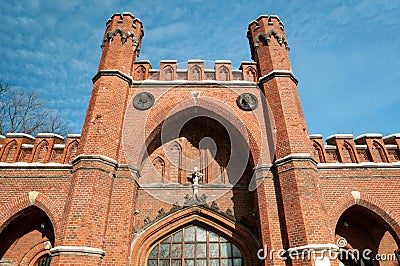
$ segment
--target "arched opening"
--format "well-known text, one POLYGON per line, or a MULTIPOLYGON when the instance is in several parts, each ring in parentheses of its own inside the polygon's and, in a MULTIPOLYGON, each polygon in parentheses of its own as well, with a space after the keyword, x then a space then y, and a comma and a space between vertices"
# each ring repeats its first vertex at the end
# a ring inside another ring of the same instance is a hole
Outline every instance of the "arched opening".
POLYGON ((181 229, 165 237, 160 241, 154 244, 148 256, 148 261, 147 265, 151 266, 162 265, 232 265, 243 266, 243 258, 242 253, 237 246, 227 239, 211 230, 205 228, 201 226, 192 225, 181 229))
POLYGON ((225 66, 221 66, 218 71, 219 73, 219 80, 224 81, 228 81, 230 80, 229 71, 225 66))
POLYGON ((19 265, 48 265, 50 259, 48 259, 49 250, 54 246, 55 239, 53 226, 49 218, 44 211, 35 206, 31 206, 14 215, 10 222, 0 234, 0 262, 5 261, 19 265))
POLYGON ((191 76, 193 81, 200 81, 202 79, 201 74, 201 68, 198 66, 196 65, 192 67, 190 71, 191 72, 191 76))
POLYGON ((336 226, 335 232, 341 251, 339 259, 343 265, 348 266, 354 265, 361 266, 374 266, 381 265, 377 257, 383 254, 388 258, 395 262, 395 252, 399 247, 400 240, 391 227, 382 217, 367 208, 358 205, 354 205, 346 210, 340 217, 336 226))
POLYGON ((171 66, 167 66, 163 69, 164 75, 164 80, 168 81, 172 81, 173 79, 173 70, 171 66))
POLYGON ((135 73, 135 80, 145 80, 146 71, 145 67, 141 66, 140 66, 136 68, 135 73))
MULTIPOLYGON (((160 131, 151 136, 147 143, 147 153, 152 162, 158 157, 163 158, 165 163, 164 172, 165 182, 185 184, 188 183, 186 176, 197 166, 203 175, 202 183, 227 184, 235 185, 238 181, 247 185, 250 181, 254 164, 247 142, 241 135, 241 133, 229 123, 220 117, 215 119, 210 117, 200 115, 184 122, 181 128, 175 127, 178 123, 171 121, 167 123, 173 125, 174 134, 165 133, 168 129, 161 129, 162 125, 157 129, 160 131), (235 164, 229 161, 240 161, 240 163, 235 164), (160 136, 164 133, 167 137, 160 136)), ((159 183, 160 170, 158 165, 146 163, 146 157, 142 173, 141 182, 144 184, 159 183)), ((173 119, 180 121, 186 117, 188 110, 178 113, 173 119)))

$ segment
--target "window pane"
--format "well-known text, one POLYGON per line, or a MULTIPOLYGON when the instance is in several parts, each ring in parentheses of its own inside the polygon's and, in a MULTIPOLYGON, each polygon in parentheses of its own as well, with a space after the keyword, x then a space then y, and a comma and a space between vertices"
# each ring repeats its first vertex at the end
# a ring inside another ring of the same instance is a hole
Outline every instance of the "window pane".
POLYGON ((196 249, 197 249, 196 258, 206 258, 207 254, 206 253, 206 243, 203 243, 195 245, 197 246, 196 249))
POLYGON ((181 258, 182 256, 182 244, 172 244, 172 258, 181 258))
POLYGON ((170 258, 170 244, 160 244, 160 258, 170 258))
POLYGON ((180 232, 175 233, 172 238, 172 241, 175 242, 180 242, 178 243, 182 242, 182 231, 178 231, 180 232))
POLYGON ((170 266, 170 261, 168 260, 160 260, 160 266, 170 266))
POLYGON ((171 239, 171 237, 169 237, 165 239, 160 243, 170 243, 171 239))
POLYGON ((214 258, 217 257, 218 259, 219 255, 219 244, 217 243, 210 243, 209 246, 209 251, 210 257, 214 258))
POLYGON ((158 266, 158 261, 156 260, 148 260, 148 266, 158 266))
POLYGON ((240 250, 234 245, 232 243, 232 247, 233 257, 242 257, 240 250))
POLYGON ((221 243, 221 257, 230 257, 231 255, 231 244, 229 243, 221 243))
POLYGON ((218 235, 213 232, 210 231, 209 234, 209 241, 218 241, 218 235))
POLYGON ((197 260, 196 262, 196 266, 206 266, 206 260, 197 260))
POLYGON ((181 266, 182 264, 181 258, 180 260, 172 260, 172 266, 181 266))
POLYGON ((236 246, 223 237, 202 227, 196 226, 190 226, 172 234, 167 237, 153 246, 148 258, 147 266, 198 266, 240 266, 244 265, 241 253, 237 246, 236 246))
POLYGON ((211 259, 210 262, 210 266, 220 266, 219 259, 211 259))
POLYGON ((221 262, 221 266, 232 266, 232 260, 230 259, 222 259, 221 262))
POLYGON ((188 266, 194 266, 194 260, 186 260, 185 258, 185 264, 183 265, 188 266))
POLYGON ((150 253, 149 256, 149 258, 158 258, 158 245, 156 245, 150 253))
POLYGON ((194 258, 194 244, 185 244, 184 247, 184 258, 194 258))
POLYGON ((221 236, 220 238, 220 242, 230 242, 228 240, 221 236))
POLYGON ((197 227, 197 235, 196 240, 200 242, 206 242, 206 229, 205 229, 201 227, 197 227))
POLYGON ((233 262, 233 266, 242 266, 243 265, 242 260, 243 259, 234 259, 233 262))
POLYGON ((184 240, 187 241, 194 242, 195 238, 194 227, 192 226, 193 227, 189 227, 184 230, 184 240))

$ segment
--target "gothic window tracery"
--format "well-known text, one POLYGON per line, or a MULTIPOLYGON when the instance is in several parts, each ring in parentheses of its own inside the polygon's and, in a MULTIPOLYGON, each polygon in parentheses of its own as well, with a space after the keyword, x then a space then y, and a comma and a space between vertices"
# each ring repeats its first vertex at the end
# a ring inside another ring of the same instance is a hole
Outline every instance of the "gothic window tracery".
POLYGON ((209 266, 219 265, 224 266, 232 265, 239 266, 244 265, 242 253, 237 246, 222 236, 217 234, 214 232, 200 226, 189 226, 169 235, 154 245, 149 252, 147 266, 169 265, 178 266, 185 265, 192 266, 196 265, 209 266))

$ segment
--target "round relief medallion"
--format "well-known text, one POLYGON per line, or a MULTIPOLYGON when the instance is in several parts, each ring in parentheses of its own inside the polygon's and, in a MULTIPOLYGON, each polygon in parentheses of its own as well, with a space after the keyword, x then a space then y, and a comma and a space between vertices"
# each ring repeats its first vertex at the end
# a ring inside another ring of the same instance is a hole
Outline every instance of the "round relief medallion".
POLYGON ((240 95, 239 95, 236 101, 238 106, 243 110, 246 111, 250 111, 256 109, 258 105, 258 101, 255 95, 254 95, 250 93, 244 93, 240 95))
POLYGON ((133 102, 134 107, 139 110, 146 110, 153 106, 154 102, 154 98, 152 94, 147 92, 141 92, 134 97, 133 102))

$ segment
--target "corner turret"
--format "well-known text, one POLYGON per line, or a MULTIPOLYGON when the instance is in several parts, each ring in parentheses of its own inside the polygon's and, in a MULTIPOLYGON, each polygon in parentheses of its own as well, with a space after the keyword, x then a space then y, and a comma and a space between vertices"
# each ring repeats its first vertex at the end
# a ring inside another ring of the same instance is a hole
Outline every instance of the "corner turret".
POLYGON ((103 51, 99 66, 98 71, 107 70, 118 70, 128 75, 132 75, 132 70, 133 64, 140 52, 141 42, 144 35, 142 22, 130 13, 125 12, 123 13, 117 13, 113 14, 106 24, 106 28, 101 46, 103 51))

